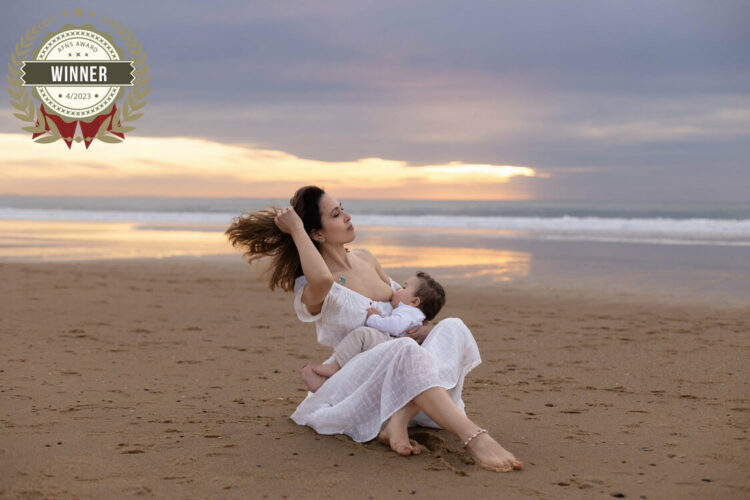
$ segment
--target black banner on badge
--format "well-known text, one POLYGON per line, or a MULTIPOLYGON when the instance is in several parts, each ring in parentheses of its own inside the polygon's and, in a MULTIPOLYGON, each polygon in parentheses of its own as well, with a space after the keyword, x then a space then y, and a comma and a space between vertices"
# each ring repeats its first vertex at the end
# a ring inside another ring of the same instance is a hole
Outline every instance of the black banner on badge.
POLYGON ((132 73, 135 69, 132 61, 24 61, 20 70, 25 73, 20 76, 23 86, 74 86, 78 87, 95 86, 105 86, 109 87, 122 86, 131 86, 135 77, 132 73))

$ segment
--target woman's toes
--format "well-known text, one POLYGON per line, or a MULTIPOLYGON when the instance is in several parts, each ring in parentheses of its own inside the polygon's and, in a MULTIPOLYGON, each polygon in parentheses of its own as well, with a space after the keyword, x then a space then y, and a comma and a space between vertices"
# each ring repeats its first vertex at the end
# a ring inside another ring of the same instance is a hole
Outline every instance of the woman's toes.
POLYGON ((390 442, 390 448, 398 454, 403 456, 416 455, 421 453, 421 450, 417 444, 412 440, 407 440, 409 441, 390 442))
POLYGON ((411 454, 411 447, 405 444, 398 444, 393 448, 396 453, 403 456, 407 456, 411 454))
POLYGON ((513 468, 510 462, 505 461, 496 465, 496 470, 500 472, 509 472, 513 470, 513 468))
POLYGON ((411 453, 415 455, 419 455, 422 451, 422 450, 419 444, 414 440, 410 439, 409 441, 411 446, 411 453))
POLYGON ((493 472, 507 472, 511 470, 511 469, 503 467, 502 465, 496 464, 485 464, 480 462, 479 464, 481 468, 493 472))

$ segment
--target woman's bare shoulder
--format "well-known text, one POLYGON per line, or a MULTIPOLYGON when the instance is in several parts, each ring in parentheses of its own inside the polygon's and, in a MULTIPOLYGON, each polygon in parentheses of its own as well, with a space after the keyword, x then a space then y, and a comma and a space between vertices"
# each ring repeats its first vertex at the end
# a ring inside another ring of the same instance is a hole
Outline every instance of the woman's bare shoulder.
POLYGON ((374 255, 366 248, 362 247, 358 247, 358 248, 351 249, 350 252, 356 255, 361 256, 368 259, 375 259, 374 255))
POLYGON ((370 263, 374 266, 379 267, 379 263, 375 257, 368 249, 360 247, 361 248, 352 249, 350 252, 357 256, 370 263))

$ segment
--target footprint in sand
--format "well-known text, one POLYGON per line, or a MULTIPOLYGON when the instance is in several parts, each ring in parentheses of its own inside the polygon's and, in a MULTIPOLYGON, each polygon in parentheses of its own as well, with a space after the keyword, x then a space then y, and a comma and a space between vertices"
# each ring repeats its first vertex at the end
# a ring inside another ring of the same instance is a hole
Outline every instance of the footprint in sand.
POLYGON ((474 465, 475 461, 467 455, 448 445, 443 438, 428 431, 418 431, 409 433, 409 437, 428 450, 434 460, 429 464, 425 466, 425 470, 449 470, 459 475, 468 476, 467 470, 469 465, 474 465))

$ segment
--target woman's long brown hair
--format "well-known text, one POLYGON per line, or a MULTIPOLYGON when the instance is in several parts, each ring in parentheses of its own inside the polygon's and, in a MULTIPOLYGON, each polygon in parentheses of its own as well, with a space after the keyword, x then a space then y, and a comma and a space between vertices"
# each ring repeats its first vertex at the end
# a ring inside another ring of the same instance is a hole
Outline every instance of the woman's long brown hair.
MULTIPOLYGON (((234 218, 232 223, 225 233, 233 247, 241 247, 247 250, 242 254, 250 264, 263 257, 271 257, 272 261, 266 277, 269 288, 273 291, 277 286, 286 291, 292 291, 295 279, 303 274, 298 251, 291 235, 282 232, 276 225, 274 221, 278 207, 269 206, 255 212, 245 212, 240 216, 234 218)), ((296 191, 289 203, 302 220, 307 234, 314 230, 322 228, 319 201, 325 191, 317 186, 304 186, 296 191)), ((313 239, 316 249, 319 244, 313 239)))

